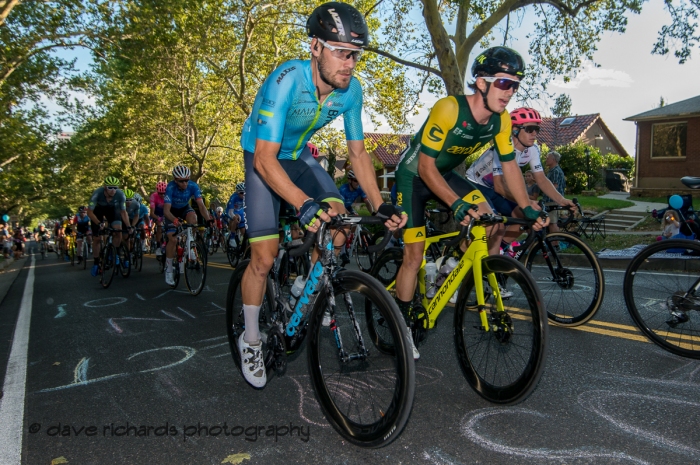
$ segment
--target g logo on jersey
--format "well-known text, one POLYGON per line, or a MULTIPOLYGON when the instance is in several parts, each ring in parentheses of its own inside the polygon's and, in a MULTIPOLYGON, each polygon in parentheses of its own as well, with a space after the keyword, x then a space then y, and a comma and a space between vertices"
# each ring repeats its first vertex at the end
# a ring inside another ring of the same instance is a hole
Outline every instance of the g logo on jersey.
POLYGON ((444 132, 438 125, 434 124, 430 129, 428 134, 428 138, 432 141, 435 142, 439 142, 444 138, 440 136, 444 136, 444 132))

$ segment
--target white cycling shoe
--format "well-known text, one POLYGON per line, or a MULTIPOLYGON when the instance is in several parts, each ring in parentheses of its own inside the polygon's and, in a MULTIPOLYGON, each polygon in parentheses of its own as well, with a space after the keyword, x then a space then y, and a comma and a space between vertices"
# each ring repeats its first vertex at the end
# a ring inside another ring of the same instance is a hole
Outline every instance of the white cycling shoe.
POLYGON ((245 380, 251 385, 256 388, 263 388, 266 384, 266 373, 261 340, 256 344, 249 344, 244 339, 245 330, 239 338, 238 345, 239 351, 241 358, 241 367, 245 380))

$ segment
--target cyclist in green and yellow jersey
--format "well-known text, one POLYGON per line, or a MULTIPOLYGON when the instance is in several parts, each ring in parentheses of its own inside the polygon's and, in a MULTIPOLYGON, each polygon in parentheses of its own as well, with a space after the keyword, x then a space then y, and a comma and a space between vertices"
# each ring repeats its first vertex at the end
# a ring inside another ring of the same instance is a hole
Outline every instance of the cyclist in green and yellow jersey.
MULTIPOLYGON (((526 218, 536 219, 541 213, 530 206, 520 169, 516 161, 511 136, 511 119, 505 108, 518 88, 525 69, 522 57, 514 50, 504 47, 494 47, 485 51, 476 58, 471 71, 476 80, 468 86, 475 92, 471 95, 448 96, 439 100, 432 109, 426 121, 401 156, 396 173, 398 203, 408 214, 407 228, 404 234, 404 259, 396 280, 397 301, 402 312, 409 314, 416 285, 417 275, 422 262, 426 232, 424 220, 424 210, 428 200, 436 199, 451 207, 456 220, 466 226, 471 217, 478 218, 480 214, 493 212, 493 208, 475 185, 454 171, 467 157, 492 142, 502 164, 504 176, 526 218)), ((504 228, 500 224, 490 230, 489 251, 497 254, 504 228)), ((539 229, 547 225, 546 219, 540 219, 534 228, 539 229)), ((418 353, 414 348, 414 358, 419 358, 418 353)))

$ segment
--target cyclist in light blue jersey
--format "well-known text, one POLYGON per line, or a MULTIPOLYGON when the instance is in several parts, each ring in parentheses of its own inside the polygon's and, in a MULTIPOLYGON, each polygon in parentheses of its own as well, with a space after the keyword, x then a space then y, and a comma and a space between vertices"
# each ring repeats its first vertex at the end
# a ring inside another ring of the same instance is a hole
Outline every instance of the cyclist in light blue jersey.
POLYGON ((252 112, 244 126, 242 137, 246 177, 245 182, 248 200, 245 217, 252 252, 251 261, 242 278, 242 294, 245 329, 239 340, 243 374, 248 383, 261 389, 267 382, 258 325, 258 317, 265 288, 266 276, 278 252, 278 215, 281 201, 286 201, 297 210, 301 225, 314 233, 322 221, 330 221, 330 217, 344 212, 343 201, 333 180, 314 159, 307 143, 316 131, 343 114, 349 160, 375 212, 387 220, 387 226, 394 230, 405 223, 400 210, 389 204, 383 204, 371 159, 365 148, 361 117, 362 105, 362 89, 353 72, 363 50, 369 44, 369 33, 363 15, 352 6, 331 1, 316 8, 307 21, 307 33, 311 39, 311 60, 291 60, 282 64, 267 78, 257 94, 252 112), (327 214, 320 206, 325 201, 331 206, 327 214))
POLYGON ((213 221, 203 203, 201 191, 197 183, 190 180, 191 170, 182 164, 173 169, 173 180, 167 185, 165 194, 163 211, 165 220, 165 230, 167 235, 166 254, 166 267, 165 280, 168 285, 174 285, 173 266, 173 259, 176 253, 176 242, 173 238, 181 219, 185 219, 190 224, 197 224, 197 218, 194 210, 189 203, 190 199, 194 199, 202 216, 210 225, 213 221))

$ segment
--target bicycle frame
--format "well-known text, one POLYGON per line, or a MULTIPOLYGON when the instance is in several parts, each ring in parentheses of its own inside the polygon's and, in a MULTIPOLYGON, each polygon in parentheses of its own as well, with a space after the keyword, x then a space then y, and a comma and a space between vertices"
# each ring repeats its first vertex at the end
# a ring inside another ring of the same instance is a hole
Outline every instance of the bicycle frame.
MULTIPOLYGON (((433 328, 439 315, 444 309, 452 295, 458 290, 468 272, 473 269, 477 302, 483 331, 491 331, 485 310, 485 301, 481 260, 488 256, 487 236, 485 226, 475 225, 466 233, 472 232, 475 238, 470 244, 457 265, 445 279, 433 298, 429 300, 426 296, 425 271, 426 261, 424 257, 418 273, 418 283, 423 305, 428 315, 428 329, 433 328)), ((495 275, 488 275, 489 284, 494 293, 497 311, 502 312, 504 308, 495 275)), ((424 253, 428 251, 429 247, 443 239, 458 236, 459 231, 442 235, 425 238, 424 253)), ((388 290, 395 286, 395 281, 387 286, 388 290)))

